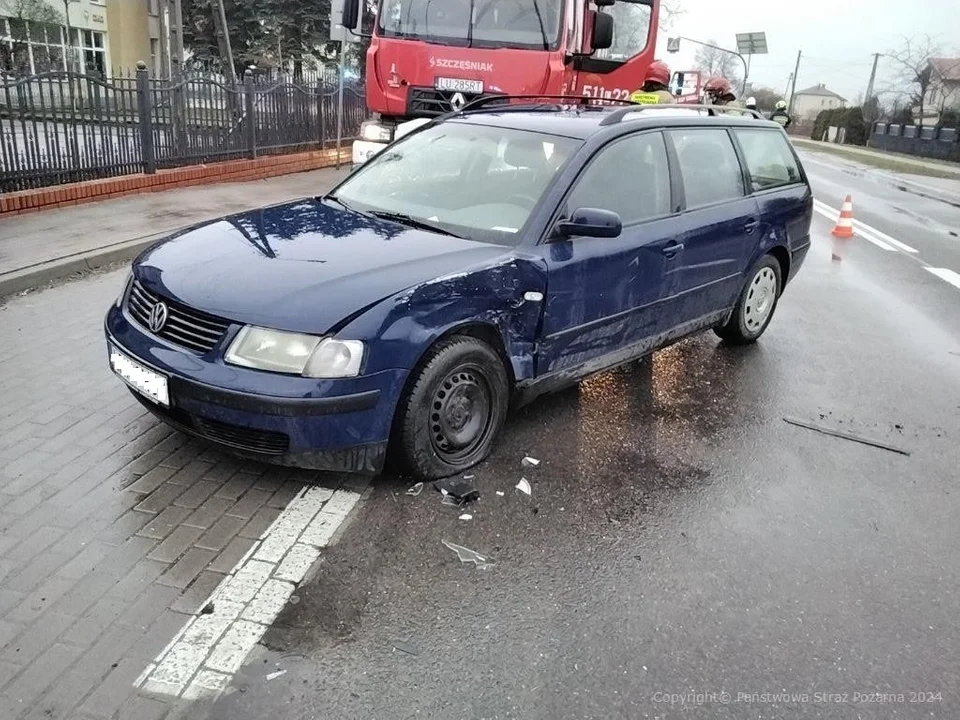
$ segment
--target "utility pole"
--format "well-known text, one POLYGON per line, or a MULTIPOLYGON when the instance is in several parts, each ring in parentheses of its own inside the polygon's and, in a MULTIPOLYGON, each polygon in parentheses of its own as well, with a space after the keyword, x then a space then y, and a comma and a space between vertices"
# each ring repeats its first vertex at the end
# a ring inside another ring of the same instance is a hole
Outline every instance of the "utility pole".
POLYGON ((225 73, 234 87, 237 82, 233 57, 229 34, 229 29, 223 0, 211 0, 211 4, 221 58, 226 66, 225 73))
POLYGON ((791 82, 791 89, 788 113, 792 118, 794 105, 796 85, 799 69, 801 59, 802 51, 798 51, 797 59, 794 73, 793 74, 791 82))
POLYGON ((874 60, 867 88, 864 99, 864 105, 869 104, 873 94, 875 80, 879 57, 880 57, 881 53, 874 53, 874 60))
POLYGON ((788 74, 787 83, 783 94, 783 98, 787 98, 790 91, 790 88, 793 77, 793 73, 788 74))

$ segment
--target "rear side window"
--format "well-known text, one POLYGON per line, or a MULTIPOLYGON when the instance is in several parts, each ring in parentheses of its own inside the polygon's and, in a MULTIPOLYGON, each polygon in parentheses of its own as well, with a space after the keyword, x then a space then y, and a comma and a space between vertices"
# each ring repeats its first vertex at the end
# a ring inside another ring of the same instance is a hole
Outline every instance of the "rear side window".
POLYGON ((618 213, 623 224, 627 225, 670 214, 670 174, 664 140, 659 132, 631 136, 616 141, 601 149, 580 176, 566 204, 567 216, 576 209, 586 207, 606 209, 618 213))
POLYGON ((781 133, 775 130, 751 129, 736 129, 734 132, 742 148, 754 192, 800 182, 801 176, 795 159, 787 141, 781 133))
POLYGON ((742 171, 732 142, 725 129, 707 129, 691 128, 669 132, 678 155, 685 194, 686 206, 690 209, 743 197, 744 193, 742 171))

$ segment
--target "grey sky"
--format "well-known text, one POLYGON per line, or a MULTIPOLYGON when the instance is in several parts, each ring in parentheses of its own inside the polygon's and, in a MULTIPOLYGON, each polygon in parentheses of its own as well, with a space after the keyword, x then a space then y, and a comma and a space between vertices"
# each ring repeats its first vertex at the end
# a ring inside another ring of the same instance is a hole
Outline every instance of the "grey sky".
MULTIPOLYGON (((704 41, 714 38, 721 46, 735 48, 735 33, 766 31, 770 54, 752 58, 750 79, 782 93, 793 70, 798 49, 803 51, 797 89, 821 83, 853 102, 866 88, 874 52, 884 52, 899 47, 904 36, 930 34, 954 54, 960 55, 960 7, 958 0, 915 0, 911 2, 883 3, 878 0, 809 0, 803 3, 781 3, 774 0, 679 0, 685 12, 676 19, 668 31, 660 33, 657 56, 667 62, 673 70, 692 69, 696 45, 681 42, 681 53, 666 53, 666 36, 681 35, 704 41)), ((892 82, 893 64, 880 57, 877 86, 881 90, 892 82)))

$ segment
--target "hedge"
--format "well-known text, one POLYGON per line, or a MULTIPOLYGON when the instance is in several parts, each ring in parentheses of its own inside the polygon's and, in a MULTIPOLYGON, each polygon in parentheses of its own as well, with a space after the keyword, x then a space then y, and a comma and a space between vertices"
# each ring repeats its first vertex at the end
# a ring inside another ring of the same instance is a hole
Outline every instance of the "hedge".
POLYGON ((816 118, 810 137, 815 140, 826 140, 828 128, 832 126, 846 128, 845 144, 866 146, 870 128, 864 119, 862 108, 858 106, 849 108, 839 108, 821 111, 816 118))

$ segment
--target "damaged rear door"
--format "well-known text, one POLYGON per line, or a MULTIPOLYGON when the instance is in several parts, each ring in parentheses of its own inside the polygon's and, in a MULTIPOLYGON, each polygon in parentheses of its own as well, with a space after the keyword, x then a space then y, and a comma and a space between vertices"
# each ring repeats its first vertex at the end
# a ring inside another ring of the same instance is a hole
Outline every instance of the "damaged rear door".
POLYGON ((676 238, 675 202, 663 136, 658 130, 621 137, 601 148, 581 173, 564 202, 560 217, 568 217, 578 208, 600 208, 618 213, 624 226, 619 238, 574 237, 552 240, 541 246, 548 266, 548 286, 541 349, 538 361, 538 376, 582 367, 586 371, 635 348, 640 353, 644 339, 653 338, 670 326, 670 299, 674 292, 674 270, 683 251, 676 238))

